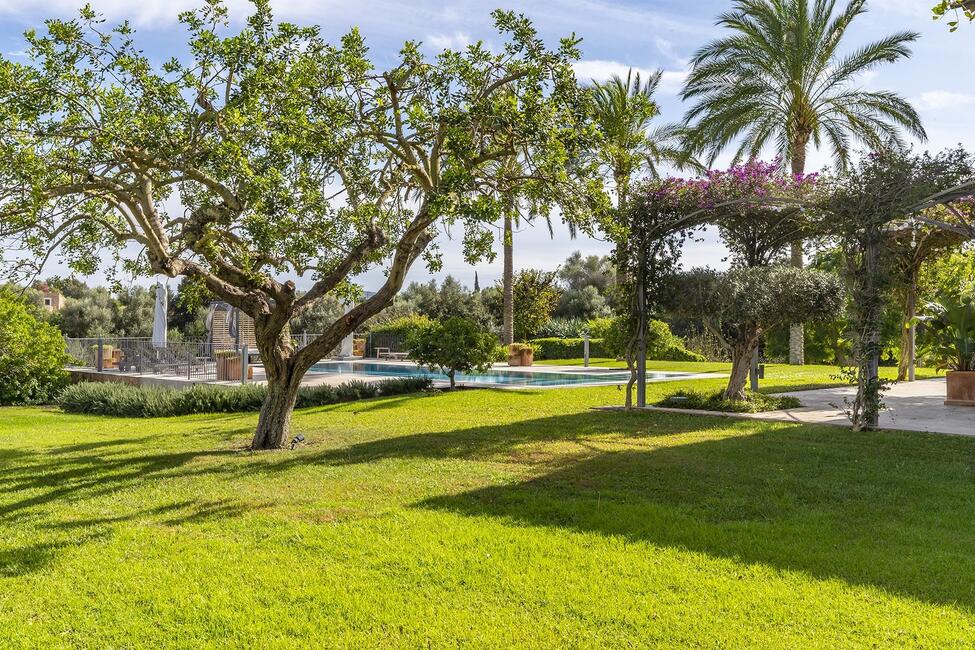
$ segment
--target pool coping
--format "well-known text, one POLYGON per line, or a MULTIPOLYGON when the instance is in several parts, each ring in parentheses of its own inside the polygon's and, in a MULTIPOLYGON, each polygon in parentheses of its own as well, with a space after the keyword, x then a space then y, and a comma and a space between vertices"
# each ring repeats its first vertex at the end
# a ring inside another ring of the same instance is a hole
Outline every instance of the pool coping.
MULTIPOLYGON (((515 375, 520 374, 621 374, 628 373, 627 368, 611 368, 571 365, 509 366, 503 363, 493 363, 489 369, 515 375)), ((580 388, 604 386, 623 386, 629 378, 608 380, 544 385, 532 385, 494 384, 457 380, 456 386, 468 389, 478 388, 511 390, 580 388)), ((727 377, 727 373, 695 373, 675 371, 649 371, 669 376, 648 379, 649 383, 703 379, 717 379, 727 377)), ((354 359, 323 359, 318 363, 377 363, 385 365, 408 367, 415 367, 419 365, 415 361, 356 358, 354 359)), ((328 376, 362 380, 367 378, 372 381, 390 378, 399 378, 403 375, 364 375, 352 373, 313 373, 309 371, 315 377, 328 376)), ((434 378, 433 385, 438 388, 448 387, 450 382, 434 378)))

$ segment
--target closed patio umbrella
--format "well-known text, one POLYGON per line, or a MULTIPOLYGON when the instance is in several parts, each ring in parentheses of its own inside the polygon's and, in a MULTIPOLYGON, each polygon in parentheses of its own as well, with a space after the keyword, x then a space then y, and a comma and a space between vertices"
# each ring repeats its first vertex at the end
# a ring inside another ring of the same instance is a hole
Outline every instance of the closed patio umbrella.
POLYGON ((163 348, 167 346, 168 299, 167 294, 167 288, 165 284, 161 282, 157 284, 154 312, 153 332, 152 339, 153 345, 158 348, 163 348))

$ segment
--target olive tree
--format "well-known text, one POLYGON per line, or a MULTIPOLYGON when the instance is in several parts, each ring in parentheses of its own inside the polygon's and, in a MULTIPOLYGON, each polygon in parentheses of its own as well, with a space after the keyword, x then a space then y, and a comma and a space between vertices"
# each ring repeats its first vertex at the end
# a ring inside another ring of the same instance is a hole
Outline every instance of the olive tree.
POLYGON ((683 317, 700 319, 706 328, 731 355, 732 371, 724 395, 725 400, 743 400, 753 352, 761 336, 771 328, 786 325, 798 318, 807 323, 832 318, 842 306, 842 286, 839 278, 826 272, 782 266, 762 266, 749 268, 738 268, 723 272, 700 268, 677 274, 672 279, 666 305, 672 313, 683 317))
POLYGON ((256 450, 284 446, 299 385, 307 368, 336 348, 344 337, 392 302, 412 264, 422 257, 434 267, 438 261, 432 244, 438 226, 463 223, 467 257, 474 261, 492 249, 491 233, 483 225, 501 217, 504 199, 495 192, 497 161, 517 154, 524 162, 521 196, 533 214, 548 214, 557 204, 566 220, 578 219, 602 199, 595 185, 576 180, 579 141, 587 138, 585 102, 571 70, 579 40, 567 37, 554 50, 546 47, 526 18, 506 11, 493 14, 499 34, 496 50, 479 43, 428 59, 415 41, 404 44, 397 63, 383 72, 371 65, 362 37, 353 29, 336 44, 326 42, 317 28, 274 22, 267 0, 254 0, 254 12, 236 32, 228 25, 224 4, 216 0, 180 17, 188 32, 188 54, 157 65, 138 50, 132 29, 125 23, 110 29, 88 8, 75 20, 49 20, 45 33, 27 32, 28 62, 0 62, 0 236, 14 252, 6 261, 12 274, 33 274, 55 253, 79 273, 91 273, 107 259, 126 272, 189 277, 252 317, 269 388, 252 444, 256 450), (359 301, 301 350, 293 344, 289 323, 331 295, 359 301), (376 265, 384 265, 387 278, 372 296, 360 299, 354 276, 376 265), (311 279, 311 288, 302 294, 295 289, 297 278, 311 279))

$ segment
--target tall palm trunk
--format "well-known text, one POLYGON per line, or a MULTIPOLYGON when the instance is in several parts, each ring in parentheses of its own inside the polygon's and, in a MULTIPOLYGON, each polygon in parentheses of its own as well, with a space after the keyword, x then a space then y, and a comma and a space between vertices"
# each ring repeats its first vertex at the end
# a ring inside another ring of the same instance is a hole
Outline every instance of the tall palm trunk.
POLYGON ((503 248, 503 288, 502 343, 507 346, 514 342, 513 327, 513 318, 514 314, 513 303, 513 224, 512 211, 506 209, 504 219, 503 248))
MULTIPOLYGON (((804 365, 804 327, 802 323, 795 323, 790 326, 789 349, 789 363, 793 365, 804 365)), ((792 152, 791 169, 793 176, 804 174, 806 153, 809 136, 799 135, 793 145, 792 152)), ((803 254, 803 243, 800 239, 791 243, 790 262, 793 267, 801 269, 804 265, 803 254)))

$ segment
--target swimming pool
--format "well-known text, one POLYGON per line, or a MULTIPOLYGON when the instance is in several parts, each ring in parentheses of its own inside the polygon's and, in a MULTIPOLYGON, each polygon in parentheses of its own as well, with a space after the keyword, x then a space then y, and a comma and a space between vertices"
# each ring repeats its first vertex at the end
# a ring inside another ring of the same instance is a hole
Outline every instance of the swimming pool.
MULTIPOLYGON (((457 383, 506 386, 562 386, 588 384, 624 384, 629 378, 629 372, 624 370, 591 368, 574 371, 502 369, 493 368, 473 374, 458 373, 456 379, 457 383)), ((446 375, 411 363, 397 363, 362 361, 330 361, 316 363, 307 374, 345 374, 375 377, 427 377, 436 381, 450 381, 446 375)), ((647 380, 661 380, 689 376, 689 373, 669 372, 650 372, 647 380)))

